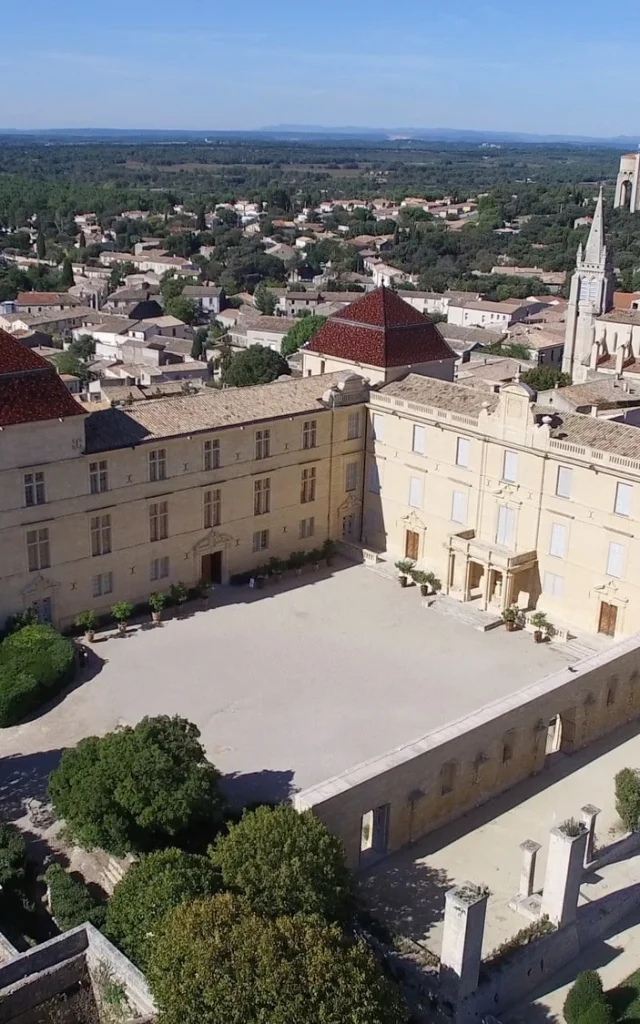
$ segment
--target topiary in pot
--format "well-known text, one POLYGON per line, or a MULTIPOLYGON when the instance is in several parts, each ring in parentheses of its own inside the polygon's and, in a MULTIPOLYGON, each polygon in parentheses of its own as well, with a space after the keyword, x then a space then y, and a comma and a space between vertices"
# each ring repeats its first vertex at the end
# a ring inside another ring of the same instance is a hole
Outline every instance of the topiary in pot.
POLYGON ((336 544, 332 539, 328 538, 324 542, 322 546, 322 550, 323 556, 326 559, 327 565, 331 565, 333 558, 336 553, 336 544))
POLYGON ((542 642, 543 634, 548 634, 551 629, 551 625, 549 622, 545 613, 540 611, 533 614, 530 621, 534 628, 534 640, 536 644, 542 642))
POLYGON ((75 621, 75 625, 79 628, 84 630, 85 637, 88 642, 93 642, 95 634, 95 630, 97 623, 97 619, 95 613, 91 610, 86 610, 78 615, 75 621))
POLYGON ((421 597, 427 597, 429 590, 429 574, 423 570, 413 568, 410 573, 411 577, 416 585, 420 588, 421 597))
POLYGON ((155 592, 149 596, 149 604, 152 615, 152 621, 157 624, 160 620, 162 610, 166 603, 166 595, 155 592))
POLYGON ((185 585, 180 581, 176 584, 172 584, 169 593, 171 603, 175 605, 180 609, 180 606, 186 602, 188 598, 188 591, 185 585))
POLYGON ((518 616, 518 609, 514 606, 510 606, 504 610, 502 617, 505 623, 507 631, 514 631, 516 628, 518 616))
POLYGON ((132 611, 132 607, 130 603, 126 601, 119 601, 111 607, 111 615, 116 620, 120 634, 125 635, 127 630, 126 627, 127 620, 131 617, 132 611))
POLYGON ((399 582, 402 587, 406 587, 408 578, 415 565, 415 561, 405 558, 396 562, 395 566, 399 573, 399 582))
POLYGON ((429 586, 434 594, 437 594, 442 588, 442 583, 440 579, 432 572, 427 572, 427 581, 429 586))

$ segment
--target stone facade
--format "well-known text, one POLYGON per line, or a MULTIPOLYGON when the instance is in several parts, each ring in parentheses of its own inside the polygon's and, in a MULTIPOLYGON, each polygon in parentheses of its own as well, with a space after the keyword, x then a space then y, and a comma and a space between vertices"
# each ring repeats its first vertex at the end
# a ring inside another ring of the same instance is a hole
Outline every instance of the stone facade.
POLYGON ((617 180, 614 204, 614 208, 627 207, 631 213, 640 211, 640 153, 636 152, 623 155, 620 161, 620 168, 617 180))

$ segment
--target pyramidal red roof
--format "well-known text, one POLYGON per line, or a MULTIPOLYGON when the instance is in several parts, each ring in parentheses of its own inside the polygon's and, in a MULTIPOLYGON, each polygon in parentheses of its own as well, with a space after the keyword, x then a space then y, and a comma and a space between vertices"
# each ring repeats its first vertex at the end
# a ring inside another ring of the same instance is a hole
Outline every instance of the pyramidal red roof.
POLYGON ((70 394, 53 366, 17 339, 0 329, 0 426, 62 418, 84 414, 83 410, 70 394))
POLYGON ((307 345, 308 350, 362 364, 383 367, 409 366, 436 361, 454 359, 455 355, 433 323, 389 288, 382 287, 365 295, 329 318, 307 345))

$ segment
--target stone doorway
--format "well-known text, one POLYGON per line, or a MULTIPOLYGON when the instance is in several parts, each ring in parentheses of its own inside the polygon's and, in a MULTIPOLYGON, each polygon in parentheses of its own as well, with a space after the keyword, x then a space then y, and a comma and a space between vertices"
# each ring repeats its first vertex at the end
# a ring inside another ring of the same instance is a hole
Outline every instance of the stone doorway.
POLYGON ((418 533, 407 529, 405 536, 405 557, 417 562, 419 558, 419 546, 420 538, 418 533))
POLYGON ((222 584, 222 551, 215 552, 206 554, 201 557, 201 579, 204 583, 211 584, 222 584))
POLYGON ((615 636, 617 621, 617 606, 607 602, 601 601, 600 606, 598 632, 611 637, 615 636))
POLYGON ((360 854, 360 865, 370 865, 385 857, 388 851, 389 812, 391 807, 388 803, 368 811, 362 816, 361 823, 360 854))

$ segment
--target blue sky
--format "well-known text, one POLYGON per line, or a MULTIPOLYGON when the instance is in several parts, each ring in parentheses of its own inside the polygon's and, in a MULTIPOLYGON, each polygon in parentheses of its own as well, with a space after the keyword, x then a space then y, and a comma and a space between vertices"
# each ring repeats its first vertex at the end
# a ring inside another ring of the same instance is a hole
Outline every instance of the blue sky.
POLYGON ((292 0, 249 0, 233 3, 214 0, 109 0, 105 3, 83 0, 31 0, 27 3, 2 5, 0 127, 53 127, 250 128, 283 123, 339 125, 449 127, 612 136, 640 132, 637 99, 640 89, 637 41, 624 16, 594 0, 539 0, 535 5, 518 0, 459 0, 455 4, 420 0, 324 0, 320 5, 292 0))

